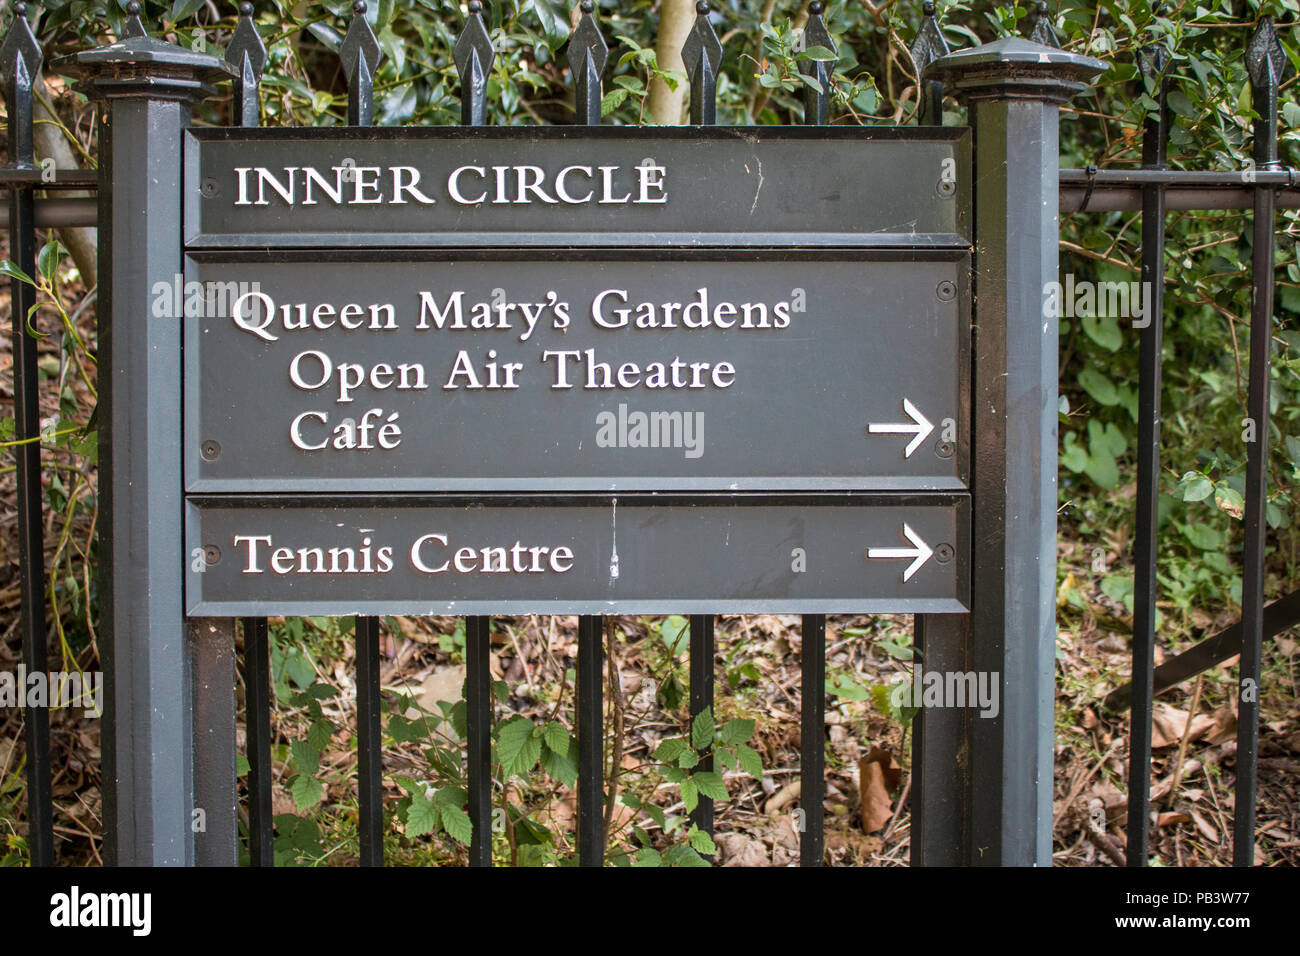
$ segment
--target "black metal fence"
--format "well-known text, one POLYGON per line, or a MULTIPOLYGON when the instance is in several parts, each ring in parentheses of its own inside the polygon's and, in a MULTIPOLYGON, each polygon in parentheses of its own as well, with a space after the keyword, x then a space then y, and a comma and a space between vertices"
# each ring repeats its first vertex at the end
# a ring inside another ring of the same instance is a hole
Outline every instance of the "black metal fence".
MULTIPOLYGON (((1150 822, 1149 775, 1153 695, 1236 653, 1241 652, 1234 853, 1237 866, 1253 862, 1261 643, 1300 619, 1300 600, 1293 594, 1265 608, 1263 586, 1275 208, 1300 206, 1293 170, 1278 162, 1277 93, 1286 60, 1272 24, 1264 18, 1248 45, 1248 64, 1258 112, 1252 173, 1171 170, 1166 166, 1168 54, 1155 45, 1142 51, 1141 71, 1159 83, 1161 114, 1146 120, 1141 170, 1061 170, 1060 211, 1070 213, 1142 209, 1142 277, 1154 296, 1141 339, 1133 685, 1112 694, 1111 705, 1133 707, 1127 829, 1129 865, 1145 865, 1150 822), (1159 667, 1154 667, 1164 225, 1168 209, 1251 208, 1254 226, 1248 413, 1260 438, 1248 447, 1242 623, 1159 667)), ((1043 850, 1002 850, 1007 815, 1030 807, 987 792, 984 784, 1002 787, 1003 750, 1051 739, 1052 723, 997 728, 1000 740, 981 744, 968 718, 926 714, 918 714, 914 754, 913 863, 1033 862, 1043 850), (953 757, 971 748, 998 757, 987 770, 953 757)), ((12 261, 29 276, 36 273, 37 229, 104 223, 87 201, 36 197, 43 190, 96 187, 101 179, 91 170, 61 170, 43 177, 33 142, 33 88, 43 56, 18 3, 0 54, 8 108, 8 157, 0 181, 9 191, 7 217, 12 261)), ((23 662, 29 671, 45 670, 47 654, 37 349, 25 321, 36 301, 33 287, 15 278, 11 283, 23 662)), ((603 859, 602 700, 603 618, 583 615, 579 622, 576 703, 579 756, 577 838, 581 865, 600 865, 603 859)), ((247 706, 249 851, 256 867, 273 861, 270 653, 266 618, 242 620, 247 706)), ((379 620, 361 616, 356 622, 360 836, 362 865, 382 864, 383 822, 379 620)), ((468 812, 473 825, 471 865, 491 865, 491 689, 488 669, 490 618, 466 619, 468 812)), ((819 866, 823 859, 825 701, 824 614, 803 616, 802 805, 809 808, 800 851, 803 866, 819 866)), ((117 788, 132 746, 148 743, 110 709, 104 732, 120 739, 105 749, 105 837, 111 863, 164 859, 146 822, 128 840, 122 821, 168 795, 117 788)), ((28 836, 33 865, 55 864, 48 711, 34 706, 25 711, 28 836)), ((578 124, 599 125, 607 48, 589 0, 568 47, 578 124)), ((470 0, 468 19, 455 49, 464 125, 485 124, 488 74, 496 55, 475 0, 470 0)), ((237 124, 259 126, 259 81, 268 56, 252 21, 252 4, 245 3, 227 55, 237 124)), ((378 47, 360 2, 339 53, 349 86, 348 122, 355 127, 372 124, 378 47)), ((690 77, 692 124, 713 125, 721 49, 706 3, 699 3, 696 23, 682 52, 690 77)), ((935 661, 976 661, 981 624, 917 616, 917 645, 935 661)), ((714 617, 693 614, 690 625, 690 710, 692 717, 713 704, 714 617)), ((235 794, 227 769, 234 753, 195 746, 194 787, 220 801, 235 794)), ((222 648, 233 648, 233 622, 210 646, 194 635, 197 681, 233 666, 222 648)), ((234 813, 193 849, 193 863, 233 863, 234 813)), ((920 71, 949 52, 930 2, 912 53, 920 71)), ((827 117, 830 64, 810 61, 803 66, 820 84, 804 90, 806 123, 823 124, 827 117)), ((178 100, 185 83, 197 89, 218 73, 177 51, 177 64, 160 67, 178 100)), ((954 73, 942 63, 927 72, 921 118, 928 126, 942 123, 943 80, 954 73)), ((199 701, 194 720, 233 743, 234 708, 199 701)), ((808 6, 807 42, 834 50, 816 2, 808 6)), ((1030 40, 1059 49, 1042 3, 1030 40)), ((713 801, 702 796, 692 818, 703 830, 713 831, 713 801)), ((147 39, 134 2, 121 39, 147 39)), ((114 80, 124 90, 140 77, 123 68, 114 80)), ((85 60, 64 64, 69 71, 89 72, 85 60)), ((1041 805, 1027 826, 1042 830, 1041 805)))

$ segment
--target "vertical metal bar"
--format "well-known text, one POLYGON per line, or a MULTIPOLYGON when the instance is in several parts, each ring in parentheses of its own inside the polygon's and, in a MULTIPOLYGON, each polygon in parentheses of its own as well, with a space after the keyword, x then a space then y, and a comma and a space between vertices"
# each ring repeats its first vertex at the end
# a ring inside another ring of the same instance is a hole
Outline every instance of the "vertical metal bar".
MULTIPOLYGON (((250 862, 253 867, 274 866, 274 835, 273 831, 270 710, 273 681, 269 653, 269 631, 266 617, 243 618, 245 674, 245 724, 249 766, 249 840, 250 862)), ((260 79, 267 60, 266 48, 252 20, 253 5, 246 0, 239 5, 240 17, 224 57, 235 73, 232 81, 235 123, 242 127, 257 127, 260 122, 260 79)))
POLYGON ((454 47, 453 54, 461 84, 461 123, 468 126, 485 125, 487 121, 486 112, 486 98, 487 78, 495 58, 495 52, 481 14, 482 6, 480 0, 470 0, 466 24, 454 47))
MULTIPOLYGON (((1141 281, 1142 323, 1134 323, 1140 329, 1139 396, 1135 554, 1134 622, 1132 656, 1132 691, 1127 834, 1127 866, 1145 866, 1149 833, 1149 808, 1154 664, 1159 476, 1161 416, 1165 202, 1164 186, 1152 185, 1143 189, 1141 281)), ((1155 83, 1159 114, 1144 121, 1143 168, 1165 169, 1168 128, 1166 104, 1168 54, 1162 46, 1152 44, 1139 51, 1139 64, 1142 74, 1155 83)))
MULTIPOLYGON (((23 666, 28 673, 45 672, 48 662, 45 622, 40 423, 36 337, 27 332, 28 316, 36 301, 35 289, 16 278, 10 280, 15 432, 17 495, 17 534, 23 666)), ((26 20, 26 5, 20 2, 14 5, 15 17, 0 48, 0 64, 5 86, 8 123, 8 168, 35 169, 33 125, 33 87, 44 58, 26 20)), ((26 800, 30 859, 33 866, 46 867, 55 864, 52 815, 51 768, 48 708, 24 706, 24 741, 26 757, 26 800)), ((36 274, 36 245, 33 188, 15 185, 9 190, 9 251, 14 262, 30 277, 36 274)))
MULTIPOLYGON (((830 61, 800 60, 799 71, 818 83, 819 90, 803 85, 804 110, 803 124, 808 125, 823 125, 827 123, 831 81, 834 63, 830 61)), ((804 41, 807 47, 823 47, 833 53, 837 53, 837 46, 826 29, 822 15, 825 5, 819 0, 812 0, 808 6, 808 17, 804 30, 804 41)))
POLYGON ((580 20, 570 39, 568 50, 568 56, 574 88, 576 125, 599 125, 601 121, 602 79, 608 56, 608 47, 593 15, 594 7, 592 0, 582 0, 580 20))
POLYGON ((273 689, 269 651, 269 633, 267 618, 243 618, 246 703, 246 737, 250 770, 248 778, 249 802, 249 836, 250 864, 255 867, 274 866, 270 708, 273 689))
POLYGON ((1044 311, 1044 292, 1058 277, 1058 106, 1107 68, 1099 61, 1015 38, 945 55, 930 65, 925 77, 940 79, 970 105, 974 143, 973 199, 975 208, 974 315, 973 437, 972 498, 973 503, 972 650, 974 669, 999 683, 1001 708, 997 715, 971 721, 971 862, 983 865, 1050 865, 1051 853, 1054 705, 1058 376, 1058 322, 1044 311))
POLYGON ((357 665, 357 708, 359 829, 361 866, 383 866, 383 810, 380 669, 379 620, 373 617, 357 617, 355 625, 357 665))
MULTIPOLYGON (((1273 316, 1275 188, 1255 185, 1252 243, 1252 303, 1250 332, 1247 431, 1242 602, 1242 650, 1239 667, 1239 701, 1233 850, 1234 866, 1254 865, 1259 709, 1262 645, 1266 534, 1267 460, 1270 441, 1269 395, 1273 316)), ((1247 66, 1254 94, 1254 161, 1257 169, 1279 169, 1277 138, 1278 88, 1287 61, 1270 16, 1261 18, 1247 48, 1247 66)))
POLYGON ((822 865, 824 854, 825 742, 825 615, 803 615, 801 625, 801 683, 800 806, 802 813, 803 831, 800 836, 801 866, 818 867, 822 865))
POLYGON ((596 616, 579 616, 577 673, 576 678, 577 739, 579 755, 579 774, 577 790, 578 810, 578 865, 585 867, 603 866, 604 851, 603 700, 603 618, 596 616))
MULTIPOLYGON (((973 708, 942 707, 924 708, 914 693, 913 704, 918 709, 913 721, 911 796, 910 862, 912 866, 968 866, 970 803, 970 737, 973 708)), ((969 615, 916 615, 914 643, 919 656, 913 667, 922 672, 965 673, 971 670, 971 619, 969 615)), ((921 686, 923 680, 914 675, 913 688, 921 686)))
POLYGON ((471 616, 466 618, 466 659, 467 783, 469 814, 473 827, 469 855, 470 866, 487 867, 492 866, 492 784, 490 754, 493 710, 490 668, 490 640, 491 618, 486 616, 471 616))
POLYGON ((380 59, 381 49, 366 17, 367 7, 365 0, 358 0, 353 5, 354 15, 350 21, 348 30, 340 47, 339 55, 349 84, 348 123, 353 126, 369 126, 373 124, 374 102, 374 74, 380 59))
POLYGON ((194 685, 194 809, 191 822, 195 842, 194 863, 200 866, 236 866, 238 843, 235 727, 236 723, 234 692, 235 664, 234 619, 189 619, 189 640, 191 648, 191 669, 194 685))
POLYGON ((177 442, 183 433, 181 370, 182 329, 177 318, 154 318, 149 307, 155 282, 173 282, 183 271, 182 137, 190 121, 192 105, 212 93, 211 81, 230 76, 222 59, 148 39, 139 20, 139 3, 131 0, 124 38, 105 48, 73 54, 54 65, 60 74, 85 76, 93 98, 108 100, 100 114, 99 464, 100 522, 100 646, 107 687, 107 712, 102 731, 105 855, 110 865, 181 865, 193 863, 193 706, 183 593, 187 557, 183 537, 183 471, 177 442))
MULTIPOLYGON (((690 638, 689 663, 690 672, 689 679, 690 714, 692 721, 707 708, 712 709, 714 698, 715 618, 711 615, 692 615, 689 619, 690 638)), ((711 797, 700 795, 698 803, 691 815, 691 822, 712 836, 714 824, 714 805, 711 797)), ((698 771, 707 772, 714 770, 714 759, 711 748, 702 753, 698 771)))
POLYGON ((696 4, 697 16, 680 53, 691 83, 690 117, 693 125, 714 125, 716 121, 717 72, 721 65, 722 55, 722 46, 710 21, 710 4, 704 0, 696 4))

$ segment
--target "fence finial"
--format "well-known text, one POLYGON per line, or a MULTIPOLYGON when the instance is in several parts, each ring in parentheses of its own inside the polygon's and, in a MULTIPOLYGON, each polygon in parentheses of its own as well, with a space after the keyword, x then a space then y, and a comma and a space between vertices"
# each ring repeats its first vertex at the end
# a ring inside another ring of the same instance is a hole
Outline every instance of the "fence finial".
POLYGON ((141 6, 136 0, 132 0, 127 5, 126 9, 128 16, 121 35, 119 39, 144 38, 148 36, 140 18, 141 6))
POLYGON ((8 90, 21 66, 28 81, 33 81, 39 71, 43 61, 43 52, 31 29, 26 17, 27 5, 20 0, 14 6, 15 15, 0 47, 0 81, 8 90))
POLYGON ((363 0, 357 0, 353 6, 354 14, 339 52, 343 68, 349 81, 349 98, 348 119, 351 126, 369 126, 373 121, 373 90, 374 72, 380 58, 380 47, 366 17, 367 5, 363 0))
POLYGON ((1051 21, 1047 0, 1041 0, 1036 5, 1033 24, 1028 39, 1042 45, 1060 49, 1060 43, 1051 21))
POLYGON ((469 0, 467 21, 453 49, 453 55, 461 85, 462 125, 486 125, 486 94, 487 78, 495 58, 495 51, 481 13, 482 7, 480 0, 469 0))
POLYGON ((1262 16, 1249 41, 1246 52, 1246 64, 1252 88, 1254 110, 1259 118, 1253 123, 1255 161, 1258 168, 1279 168, 1277 134, 1278 90, 1288 71, 1289 62, 1270 16, 1262 16))
MULTIPOLYGON (((799 60, 799 71, 817 82, 819 89, 804 84, 804 123, 810 125, 824 125, 827 118, 832 73, 834 61, 806 60, 799 60)), ((834 55, 838 52, 837 46, 825 27, 823 16, 825 6, 822 0, 812 0, 808 6, 808 18, 804 30, 805 49, 809 47, 822 47, 834 55)))
POLYGON ((234 93, 235 119, 240 126, 249 127, 258 125, 260 117, 258 95, 260 80, 267 61, 266 48, 253 23, 253 4, 247 0, 239 4, 240 15, 238 23, 224 56, 235 72, 233 83, 234 93))
POLYGON ((910 53, 918 78, 920 107, 918 113, 918 121, 921 125, 942 126, 942 101, 943 87, 941 82, 922 79, 925 69, 931 63, 950 52, 950 48, 939 25, 936 4, 931 0, 927 0, 923 5, 923 20, 910 49, 910 53))
POLYGON ((592 0, 582 0, 580 20, 570 39, 568 51, 568 59, 572 74, 575 92, 575 105, 578 125, 599 125, 601 117, 601 78, 608 59, 608 46, 593 15, 595 7, 592 0))
POLYGON ((699 0, 696 5, 697 16, 682 48, 681 53, 691 84, 691 122, 698 125, 711 125, 716 123, 716 91, 717 73, 722 61, 723 47, 710 21, 711 8, 707 0, 699 0))

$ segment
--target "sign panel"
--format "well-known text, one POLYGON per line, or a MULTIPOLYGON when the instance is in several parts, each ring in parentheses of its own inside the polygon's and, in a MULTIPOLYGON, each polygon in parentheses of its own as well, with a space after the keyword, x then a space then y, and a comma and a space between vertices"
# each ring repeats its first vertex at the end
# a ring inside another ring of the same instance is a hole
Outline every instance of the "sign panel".
POLYGON ((187 576, 187 608, 190 615, 632 613, 961 613, 969 607, 969 520, 967 496, 862 496, 681 498, 647 496, 483 499, 408 496, 389 498, 312 499, 223 497, 190 499, 187 508, 187 546, 194 559, 187 576))
MULTIPOLYGON (((966 482, 967 257, 951 253, 873 259, 857 252, 810 261, 788 254, 722 262, 680 256, 652 260, 566 255, 560 260, 452 257, 403 261, 320 260, 307 262, 199 261, 192 266, 199 315, 186 315, 187 489, 238 492, 505 490, 962 490, 966 482)), ((176 308, 185 290, 160 290, 176 308)))
POLYGON ((189 248, 521 246, 766 246, 803 244, 917 248, 969 246, 969 190, 957 188, 970 174, 970 139, 968 130, 823 127, 787 128, 455 127, 402 129, 195 129, 186 138, 186 241, 189 248))

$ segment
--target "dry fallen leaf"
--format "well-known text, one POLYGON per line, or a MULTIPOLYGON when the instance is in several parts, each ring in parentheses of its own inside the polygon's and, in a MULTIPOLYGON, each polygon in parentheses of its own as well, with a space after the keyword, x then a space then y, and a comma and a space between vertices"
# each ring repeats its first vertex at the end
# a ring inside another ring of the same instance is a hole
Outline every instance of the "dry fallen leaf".
POLYGON ((1166 704, 1157 704, 1153 711, 1152 748, 1157 749, 1178 745, 1187 729, 1190 718, 1191 730, 1188 736, 1189 741, 1194 741, 1205 735, 1215 724, 1215 719, 1208 715, 1198 714, 1193 717, 1187 712, 1166 704))
POLYGON ((1189 814, 1181 812, 1167 812, 1159 814, 1157 821, 1157 826, 1162 828, 1191 822, 1191 818, 1189 814))
POLYGON ((889 792, 898 786, 900 769, 888 751, 875 746, 871 752, 859 761, 861 804, 861 819, 863 832, 872 833, 887 825, 893 815, 893 807, 889 792))

